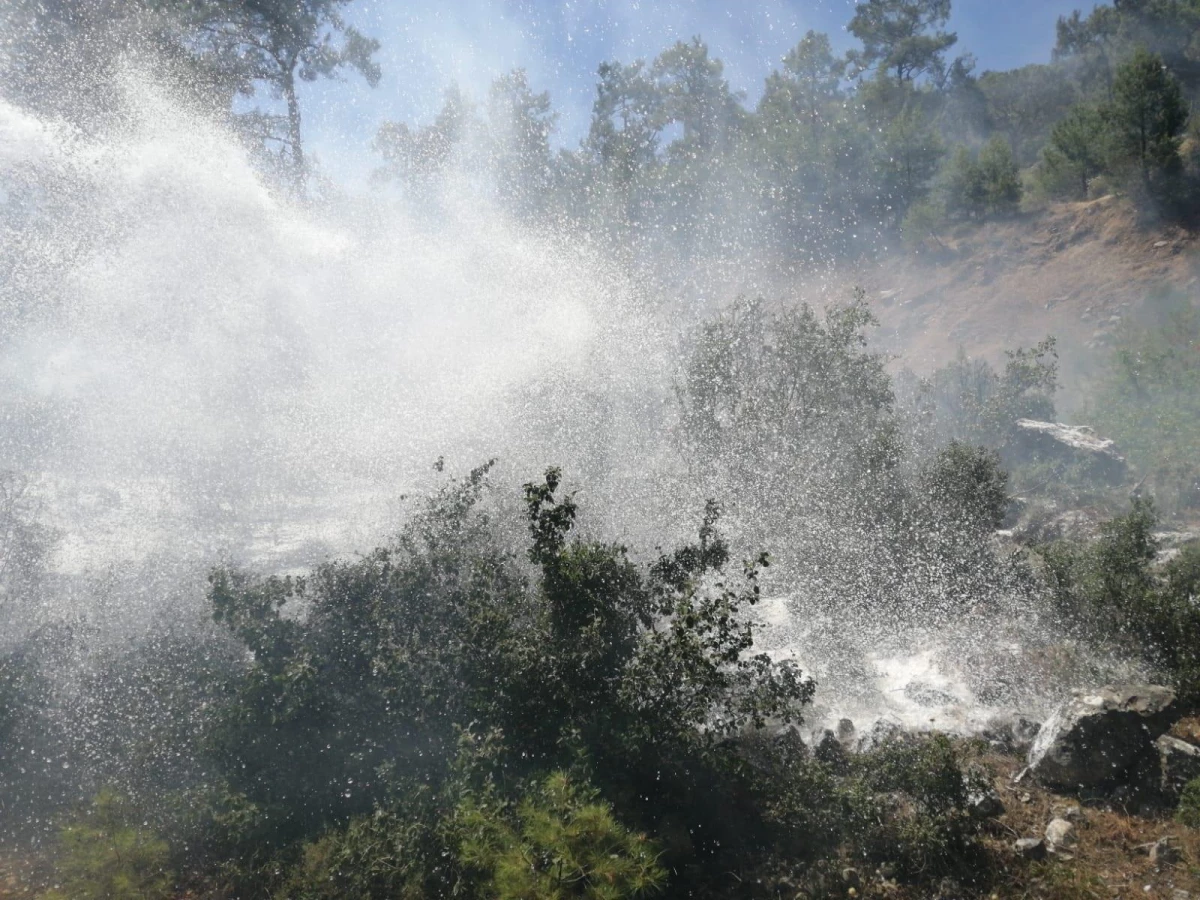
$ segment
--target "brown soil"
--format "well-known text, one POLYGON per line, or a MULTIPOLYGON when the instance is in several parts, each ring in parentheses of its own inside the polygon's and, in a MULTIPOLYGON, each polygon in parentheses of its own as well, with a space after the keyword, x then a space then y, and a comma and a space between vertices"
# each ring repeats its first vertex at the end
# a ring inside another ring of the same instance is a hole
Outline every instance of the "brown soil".
POLYGON ((1011 220, 970 227, 942 239, 943 246, 903 255, 844 274, 843 280, 864 286, 882 323, 883 344, 903 356, 903 363, 922 373, 943 364, 961 348, 970 355, 1001 361, 1004 349, 1028 346, 1051 334, 1058 338, 1068 406, 1098 365, 1119 328, 1148 314, 1155 289, 1191 290, 1200 285, 1200 235, 1178 227, 1139 223, 1133 210, 1122 200, 1108 197, 1084 203, 1059 204, 1011 220))

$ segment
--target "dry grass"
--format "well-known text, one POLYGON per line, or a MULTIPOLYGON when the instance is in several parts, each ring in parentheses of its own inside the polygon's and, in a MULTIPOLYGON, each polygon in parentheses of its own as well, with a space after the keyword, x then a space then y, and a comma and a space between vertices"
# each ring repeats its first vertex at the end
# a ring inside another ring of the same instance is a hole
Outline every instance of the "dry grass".
POLYGON ((1012 778, 1021 768, 1023 760, 992 756, 987 761, 996 773, 995 783, 1007 810, 991 827, 985 842, 997 863, 997 870, 1006 875, 994 889, 997 897, 1016 898, 1174 898, 1177 890, 1186 890, 1194 897, 1200 897, 1200 833, 1175 823, 1167 814, 1143 817, 1100 805, 1079 803, 1076 799, 1055 794, 1030 783, 1012 784, 1012 778), (1082 817, 1076 822, 1078 840, 1069 857, 1053 855, 1039 864, 1019 859, 1011 847, 1019 837, 1042 837, 1046 825, 1060 810, 1079 805, 1082 817), (1140 848, 1164 837, 1175 837, 1182 851, 1183 862, 1174 866, 1156 866, 1140 848))

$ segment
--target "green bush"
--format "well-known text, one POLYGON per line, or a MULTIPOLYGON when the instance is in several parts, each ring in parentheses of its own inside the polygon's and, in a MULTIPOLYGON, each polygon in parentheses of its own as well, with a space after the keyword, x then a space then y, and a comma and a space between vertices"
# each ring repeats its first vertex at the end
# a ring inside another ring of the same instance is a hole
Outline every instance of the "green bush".
POLYGON ((756 798, 767 812, 780 857, 813 863, 843 857, 874 865, 889 863, 901 879, 911 883, 929 883, 949 874, 970 878, 983 853, 976 841, 978 822, 971 817, 968 807, 969 795, 984 788, 982 778, 965 770, 953 745, 944 735, 917 736, 907 735, 885 741, 874 749, 834 761, 821 759, 781 741, 751 757, 757 765, 756 798))
POLYGON ((42 895, 44 900, 164 900, 171 895, 173 877, 168 868, 169 848, 165 841, 135 824, 137 819, 126 800, 110 790, 102 790, 93 800, 90 807, 63 826, 59 833, 59 849, 55 859, 56 888, 42 895))
POLYGON ((612 810, 588 784, 576 782, 564 771, 551 772, 514 806, 509 807, 481 798, 467 798, 455 812, 456 826, 463 835, 457 856, 466 869, 480 874, 484 895, 498 900, 564 900, 577 897, 589 900, 616 900, 646 896, 660 891, 666 881, 666 871, 657 863, 658 849, 645 835, 629 831, 614 818, 612 810))
MULTIPOLYGON (((239 843, 224 850, 250 879, 258 879, 256 860, 297 853, 302 842, 315 869, 374 838, 373 811, 427 790, 444 797, 461 729, 496 730, 506 736, 491 767, 515 779, 569 766, 579 753, 586 753, 604 795, 625 797, 622 816, 649 820, 671 807, 717 847, 725 837, 755 827, 756 810, 728 811, 737 778, 725 741, 774 721, 797 721, 814 688, 793 665, 755 653, 747 609, 758 601, 761 559, 745 564, 740 580, 724 575, 730 552, 715 530, 716 508, 709 505, 698 540, 647 565, 635 564, 623 547, 575 538, 577 508, 571 495, 561 496, 558 471, 524 489, 531 570, 499 547, 499 529, 484 501, 486 468, 446 490, 393 544, 353 562, 326 564, 304 579, 262 579, 226 569, 213 574, 210 593, 215 615, 255 657, 211 727, 210 754, 244 825, 239 843), (357 823, 341 838, 317 840, 351 821, 357 823), (303 616, 289 615, 292 603, 306 610, 303 616)), ((427 827, 444 814, 420 814, 427 827)))
POLYGON ((924 386, 923 393, 918 402, 930 409, 935 441, 957 440, 968 444, 979 445, 1006 452, 1014 433, 1016 420, 1021 418, 1052 419, 1055 415, 1054 398, 1058 385, 1057 342, 1052 336, 1031 347, 1006 352, 1007 359, 1003 371, 998 371, 986 360, 968 357, 961 351, 953 362, 935 371, 924 386))
POLYGON ((1195 349, 1200 343, 1200 311, 1190 299, 1163 291, 1151 297, 1150 308, 1157 308, 1158 321, 1149 327, 1129 329, 1121 334, 1092 405, 1098 427, 1118 442, 1118 446, 1151 488, 1162 507, 1171 513, 1200 508, 1200 356, 1195 349))
POLYGON ((1190 781, 1183 790, 1176 815, 1178 821, 1190 828, 1200 829, 1200 777, 1190 781))
POLYGON ((942 176, 942 191, 945 207, 950 214, 976 219, 1015 212, 1019 208, 1023 190, 1019 167, 1006 140, 998 136, 989 141, 976 153, 961 145, 951 157, 942 176))
POLYGON ((1092 543, 1061 543, 1045 548, 1042 555, 1052 596, 1060 615, 1081 637, 1096 644, 1123 649, 1161 671, 1176 688, 1183 708, 1200 706, 1200 606, 1195 602, 1200 593, 1200 544, 1187 547, 1159 573, 1154 567, 1160 543, 1153 537, 1158 518, 1151 500, 1135 497, 1130 513, 1102 525, 1099 539, 1092 543))

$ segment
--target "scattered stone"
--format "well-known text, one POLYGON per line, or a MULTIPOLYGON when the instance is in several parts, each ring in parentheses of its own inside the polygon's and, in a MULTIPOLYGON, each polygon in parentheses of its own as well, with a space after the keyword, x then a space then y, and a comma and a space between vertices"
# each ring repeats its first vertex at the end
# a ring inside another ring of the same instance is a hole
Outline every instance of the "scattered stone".
POLYGON ((1167 246, 1169 242, 1165 240, 1156 241, 1153 245, 1154 249, 1159 249, 1167 246))
POLYGON ((861 879, 858 871, 855 868, 849 867, 842 870, 841 874, 843 882, 852 888, 857 888, 861 886, 861 879))
POLYGON ((963 890, 960 884, 954 879, 949 877, 944 877, 939 884, 938 890, 935 896, 936 900, 959 900, 963 895, 963 890))
POLYGON ((1182 861, 1182 853, 1175 839, 1171 837, 1165 837, 1149 845, 1148 854, 1151 861, 1157 865, 1175 865, 1182 861))
POLYGON ((1025 792, 1020 795, 1020 800, 1022 804, 1028 804, 1032 802, 1032 796, 1029 792, 1025 792))
POLYGON ((1047 848, 1044 840, 1037 838, 1024 838, 1016 841, 1014 845, 1014 849, 1017 854, 1023 858, 1031 860, 1040 860, 1045 858, 1047 854, 1047 848))
POLYGON ((1188 782, 1200 776, 1200 748, 1184 740, 1165 734, 1156 739, 1155 744, 1158 752, 1161 776, 1161 789, 1165 798, 1172 800, 1177 799, 1188 782))
POLYGON ((967 808, 972 817, 978 819, 987 819, 996 818, 1004 814, 1005 808, 998 792, 989 787, 985 789, 969 791, 967 798, 967 808))
MULTIPOLYGON (((1073 462, 1085 461, 1095 466, 1097 474, 1115 481, 1121 481, 1126 473, 1126 460, 1117 450, 1114 441, 1099 437, 1089 426, 1074 426, 1028 419, 1019 419, 1015 424, 1016 428, 1015 437, 1027 450, 1039 455, 1047 455, 1073 462)), ((1104 337, 1101 332, 1092 337, 1104 337)))
POLYGON ((1190 900, 1191 894, 1189 891, 1181 889, 1173 889, 1171 896, 1172 896, 1172 900, 1190 900))
POLYGON ((1104 687, 1093 693, 1079 693, 1059 707, 1044 724, 1030 751, 1028 761, 1031 774, 1050 787, 1068 789, 1095 788, 1111 784, 1138 761, 1154 755, 1153 741, 1169 728, 1176 713, 1174 705, 1175 694, 1170 688, 1150 685, 1104 687))
POLYGON ((1073 847, 1077 840, 1075 826, 1065 819, 1055 818, 1047 825, 1045 833, 1045 840, 1048 850, 1056 853, 1073 847))
POLYGON ((1053 818, 1065 820, 1072 823, 1081 821, 1083 817, 1082 808, 1078 805, 1057 805, 1052 807, 1051 812, 1053 818))

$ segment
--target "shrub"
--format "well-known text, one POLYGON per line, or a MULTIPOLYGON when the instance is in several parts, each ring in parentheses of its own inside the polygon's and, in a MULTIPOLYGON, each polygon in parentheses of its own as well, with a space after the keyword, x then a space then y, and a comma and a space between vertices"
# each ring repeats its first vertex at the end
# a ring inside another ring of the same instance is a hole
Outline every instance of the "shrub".
POLYGON ((1121 335, 1093 403, 1098 426, 1114 439, 1152 489, 1164 509, 1171 512, 1200 508, 1200 353, 1200 310, 1186 298, 1162 292, 1151 298, 1151 305, 1158 308, 1159 321, 1149 327, 1128 330, 1121 335))
POLYGON ((646 896, 660 891, 666 881, 666 871, 657 863, 658 849, 646 836, 626 829, 614 818, 612 810, 588 784, 575 782, 565 771, 553 771, 512 807, 469 796, 455 812, 456 826, 463 836, 457 852, 462 866, 479 874, 486 895, 501 900, 563 900, 574 897, 590 900, 616 900, 646 896))
POLYGON ((934 434, 938 440, 955 440, 1005 451, 1013 434, 1016 420, 1021 418, 1052 419, 1055 414, 1053 398, 1058 386, 1057 341, 1049 337, 1032 347, 1006 351, 1007 360, 1003 371, 998 371, 986 360, 971 358, 960 352, 955 361, 933 373, 926 386, 924 401, 931 407, 934 434))
MULTIPOLYGON (((319 838, 306 852, 313 872, 349 858, 365 880, 376 876, 359 852, 368 842, 393 838, 407 819, 365 820, 378 808, 394 810, 396 797, 445 794, 460 729, 471 727, 506 735, 492 767, 512 780, 566 767, 582 752, 593 762, 596 786, 607 795, 626 797, 621 813, 636 820, 672 807, 715 842, 745 825, 728 811, 736 780, 724 740, 772 720, 797 721, 814 688, 792 664, 752 653, 753 631, 745 610, 758 601, 761 558, 745 565, 741 580, 724 575, 730 552, 715 530, 717 508, 708 506, 699 539, 647 565, 635 564, 624 547, 577 539, 575 499, 561 494, 558 471, 524 488, 531 571, 499 547, 500 528, 483 506, 485 468, 452 485, 394 543, 354 562, 326 564, 304 579, 258 579, 237 571, 214 572, 211 593, 214 613, 254 654, 254 661, 215 723, 210 752, 238 808, 250 812, 240 845, 228 849, 248 876, 255 879, 254 854, 295 854, 301 842, 319 838), (287 614, 290 603, 302 606, 304 615, 287 614)), ((443 813, 419 813, 426 826, 443 813)), ((756 811, 740 811, 753 825, 756 811)))
POLYGON ((1183 708, 1200 705, 1200 603, 1200 546, 1191 545, 1167 565, 1160 576, 1154 568, 1159 545, 1153 533, 1159 519, 1150 500, 1136 497, 1129 513, 1102 525, 1100 538, 1091 544, 1059 543, 1043 550, 1047 577, 1059 614, 1081 637, 1100 645, 1116 646, 1130 652, 1161 671, 1176 688, 1183 708))
POLYGON ((1190 828, 1200 829, 1200 777, 1189 781, 1182 793, 1176 815, 1178 821, 1190 828))
POLYGON ((167 867, 169 852, 166 842, 135 824, 136 819, 126 800, 110 790, 102 790, 93 800, 89 808, 63 826, 59 833, 60 849, 55 861, 57 887, 43 895, 44 900, 162 900, 170 896, 173 878, 167 867))
POLYGON ((948 212, 975 219, 1015 212, 1019 207, 1023 189, 1020 177, 1020 170, 1009 144, 1003 137, 993 137, 976 155, 964 146, 960 146, 952 156, 943 175, 942 191, 948 212))

